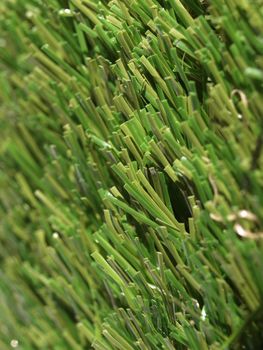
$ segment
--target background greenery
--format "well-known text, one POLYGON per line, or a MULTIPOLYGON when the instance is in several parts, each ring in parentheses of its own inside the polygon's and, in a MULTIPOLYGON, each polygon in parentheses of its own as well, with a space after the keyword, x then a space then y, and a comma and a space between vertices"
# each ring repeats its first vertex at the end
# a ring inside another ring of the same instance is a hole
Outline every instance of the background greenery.
POLYGON ((93 348, 97 350, 206 349, 262 349, 263 252, 262 233, 263 212, 262 101, 263 65, 263 4, 261 0, 102 0, 2 0, 0 4, 0 120, 1 124, 0 165, 0 348, 76 350, 93 348))

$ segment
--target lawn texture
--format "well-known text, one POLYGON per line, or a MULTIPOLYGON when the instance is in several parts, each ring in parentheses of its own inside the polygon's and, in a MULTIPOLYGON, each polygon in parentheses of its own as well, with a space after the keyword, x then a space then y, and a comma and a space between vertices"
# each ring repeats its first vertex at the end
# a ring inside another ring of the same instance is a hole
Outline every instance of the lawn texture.
POLYGON ((0 0, 0 315, 0 349, 101 350, 223 350, 230 349, 259 350, 263 348, 263 98, 263 0, 102 0, 0 0))

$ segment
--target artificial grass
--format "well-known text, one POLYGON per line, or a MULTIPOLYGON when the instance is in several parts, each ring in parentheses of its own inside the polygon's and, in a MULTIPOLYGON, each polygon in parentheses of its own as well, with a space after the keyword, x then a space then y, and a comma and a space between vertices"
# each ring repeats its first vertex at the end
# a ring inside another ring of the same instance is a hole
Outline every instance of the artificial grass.
POLYGON ((81 0, 2 0, 0 4, 1 129, 0 170, 0 262, 0 349, 93 349, 97 350, 204 349, 262 349, 263 251, 262 237, 263 203, 263 159, 262 155, 263 1, 235 0, 115 0, 111 1, 81 0))

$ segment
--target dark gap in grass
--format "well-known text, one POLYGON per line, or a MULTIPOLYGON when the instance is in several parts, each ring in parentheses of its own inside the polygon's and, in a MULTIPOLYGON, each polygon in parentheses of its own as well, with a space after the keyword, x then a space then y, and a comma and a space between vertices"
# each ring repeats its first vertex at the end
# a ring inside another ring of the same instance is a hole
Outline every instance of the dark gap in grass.
POLYGON ((230 345, 230 349, 237 350, 241 349, 246 350, 263 350, 263 331, 262 333, 263 325, 263 305, 261 304, 258 309, 251 313, 249 317, 245 320, 243 324, 239 330, 233 338, 233 340, 230 345))
POLYGON ((168 190, 170 197, 174 215, 177 220, 178 221, 185 224, 186 230, 189 231, 189 227, 188 220, 192 215, 190 205, 187 197, 192 194, 187 187, 185 180, 180 181, 180 183, 176 182, 175 184, 172 180, 166 178, 168 190))
POLYGON ((66 315, 67 315, 69 319, 74 321, 77 322, 78 320, 75 313, 72 308, 68 305, 63 300, 59 299, 56 295, 52 295, 53 300, 57 305, 57 309, 63 310, 66 315))

